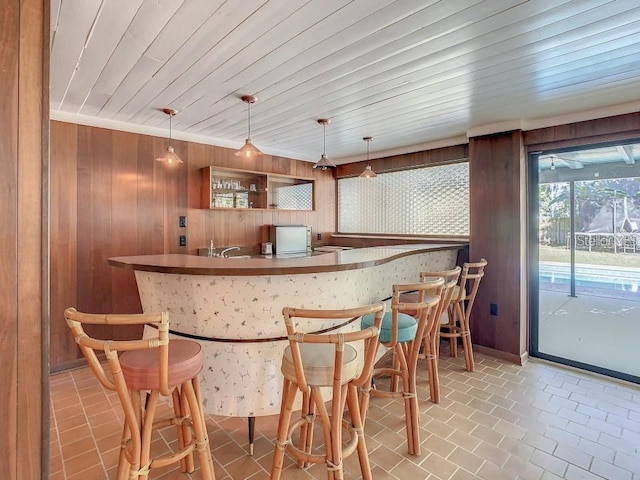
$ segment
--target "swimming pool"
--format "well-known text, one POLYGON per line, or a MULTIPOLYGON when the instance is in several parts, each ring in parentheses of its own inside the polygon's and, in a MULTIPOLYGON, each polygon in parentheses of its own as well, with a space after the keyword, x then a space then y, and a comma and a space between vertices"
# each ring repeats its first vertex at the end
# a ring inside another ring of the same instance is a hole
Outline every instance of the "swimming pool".
MULTIPOLYGON (((590 265, 576 265, 576 292, 578 293, 627 298, 640 297, 640 269, 617 267, 606 267, 590 265)), ((539 267, 539 281, 540 289, 546 290, 569 291, 570 277, 570 266, 564 263, 540 262, 539 267)))

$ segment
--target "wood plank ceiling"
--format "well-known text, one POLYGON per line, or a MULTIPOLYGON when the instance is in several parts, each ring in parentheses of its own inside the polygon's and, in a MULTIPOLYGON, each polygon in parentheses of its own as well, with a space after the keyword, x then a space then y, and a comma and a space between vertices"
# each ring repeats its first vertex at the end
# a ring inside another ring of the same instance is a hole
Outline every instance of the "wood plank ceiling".
POLYGON ((640 101, 640 3, 636 0, 395 0, 51 0, 51 117, 166 135, 169 121, 159 109, 166 106, 180 110, 173 123, 175 137, 239 148, 247 135, 247 109, 238 96, 252 93, 260 99, 252 108, 251 137, 262 151, 316 162, 323 150, 323 134, 317 118, 331 118, 326 134, 327 155, 334 160, 362 158, 366 147, 361 137, 372 135, 371 152, 410 151, 430 141, 461 142, 470 130, 494 124, 523 125, 538 119, 640 101))

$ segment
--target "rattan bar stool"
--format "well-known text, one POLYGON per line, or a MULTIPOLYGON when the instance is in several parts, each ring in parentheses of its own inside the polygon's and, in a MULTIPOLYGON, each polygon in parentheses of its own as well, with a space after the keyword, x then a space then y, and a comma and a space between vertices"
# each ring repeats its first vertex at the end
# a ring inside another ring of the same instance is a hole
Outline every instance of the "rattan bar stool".
POLYGON ((107 389, 117 391, 124 413, 124 424, 117 476, 118 480, 148 479, 151 470, 179 462, 182 472, 194 472, 193 452, 198 452, 201 472, 200 477, 204 480, 215 480, 215 475, 202 406, 198 375, 202 368, 202 358, 201 347, 197 342, 189 340, 168 340, 169 324, 168 313, 120 315, 105 315, 80 313, 74 308, 67 308, 64 314, 75 340, 101 384, 107 389), (157 325, 158 337, 134 340, 102 340, 89 337, 83 329, 83 324, 130 325, 157 325), (176 425, 178 440, 178 451, 151 459, 152 434, 155 429, 176 425), (155 419, 155 413, 161 396, 172 397, 174 416, 167 419, 155 419), (106 372, 96 355, 96 351, 104 352, 110 373, 106 372))
MULTIPOLYGON (((440 294, 440 301, 436 309, 435 314, 431 317, 432 321, 428 323, 423 337, 422 352, 427 362, 427 366, 430 391, 430 400, 434 403, 440 403, 440 387, 438 367, 438 348, 437 343, 439 340, 440 319, 443 313, 447 312, 450 303, 462 269, 458 266, 453 269, 449 270, 430 272, 421 272, 420 277, 420 282, 428 282, 441 277, 444 281, 444 285, 440 294)), ((400 295, 400 302, 405 303, 417 302, 418 292, 405 293, 400 295)), ((418 312, 407 310, 402 312, 415 316, 418 312)))
POLYGON ((343 460, 357 450, 362 477, 367 480, 372 478, 363 429, 363 423, 359 402, 359 389, 369 383, 378 347, 378 335, 384 309, 383 302, 362 307, 340 310, 314 310, 285 307, 283 313, 290 345, 284 350, 281 369, 284 376, 283 392, 277 437, 270 478, 274 480, 280 479, 284 460, 285 451, 296 459, 299 467, 304 467, 311 463, 326 463, 328 479, 344 479, 343 460), (361 330, 343 333, 309 334, 298 331, 296 324, 302 320, 352 320, 371 313, 373 320, 370 326, 361 330), (325 449, 322 454, 312 453, 313 431, 316 422, 322 427, 325 449), (298 393, 302 394, 301 418, 291 423, 292 410, 298 393), (355 342, 365 343, 362 358, 354 346, 355 342), (322 391, 323 387, 331 387, 331 398, 325 400, 322 391), (299 431, 299 442, 297 448, 292 441, 294 431, 299 431), (343 434, 346 430, 350 438, 343 443, 343 434), (344 418, 345 405, 349 411, 349 419, 344 418), (331 399, 330 412, 324 403, 331 399))
POLYGON ((421 282, 429 281, 441 277, 444 281, 441 298, 432 321, 426 329, 423 339, 423 352, 427 361, 427 365, 430 391, 430 398, 433 403, 440 403, 440 386, 438 364, 439 350, 438 346, 439 338, 440 319, 443 313, 447 311, 454 293, 456 285, 458 281, 461 270, 459 266, 451 270, 432 272, 421 272, 420 277, 421 282))
MULTIPOLYGON (((439 278, 435 281, 411 284, 393 285, 393 292, 391 300, 391 312, 384 314, 379 339, 380 343, 393 351, 393 362, 391 367, 374 368, 373 377, 390 376, 390 391, 373 388, 362 392, 362 409, 365 419, 370 397, 403 398, 404 402, 408 453, 412 455, 420 455, 419 411, 417 400, 416 369, 421 343, 427 327, 430 323, 437 321, 436 315, 444 280, 439 278), (416 302, 406 303, 400 302, 400 295, 408 292, 416 292, 416 302), (398 392, 399 380, 403 388, 398 392), (414 315, 403 313, 410 310, 414 315)), ((363 327, 372 323, 371 315, 363 318, 363 327)))
MULTIPOLYGON (((471 312, 481 280, 484 275, 484 269, 487 264, 486 259, 482 259, 478 262, 472 263, 464 263, 460 277, 460 283, 455 287, 448 311, 448 315, 441 316, 440 337, 448 338, 450 342, 450 352, 452 357, 457 357, 457 339, 461 337, 465 356, 465 369, 472 373, 475 369, 469 321, 471 312)), ((439 340, 436 345, 439 347, 439 340)))

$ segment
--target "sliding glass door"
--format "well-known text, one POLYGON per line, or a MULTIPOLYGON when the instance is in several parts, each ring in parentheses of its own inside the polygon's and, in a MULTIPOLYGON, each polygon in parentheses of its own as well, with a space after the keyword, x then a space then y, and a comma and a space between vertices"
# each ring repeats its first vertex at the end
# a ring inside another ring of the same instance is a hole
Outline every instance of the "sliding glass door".
POLYGON ((530 206, 533 222, 530 239, 531 264, 530 319, 530 350, 532 355, 640 383, 640 363, 636 359, 640 325, 640 145, 620 144, 589 149, 553 151, 532 154, 530 160, 530 206))

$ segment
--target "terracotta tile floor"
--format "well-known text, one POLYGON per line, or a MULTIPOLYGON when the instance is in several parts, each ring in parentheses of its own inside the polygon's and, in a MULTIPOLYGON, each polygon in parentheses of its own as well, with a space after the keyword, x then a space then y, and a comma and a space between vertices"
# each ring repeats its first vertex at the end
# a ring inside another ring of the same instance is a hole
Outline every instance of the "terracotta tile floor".
MULTIPOLYGON (((520 367, 476 353, 477 371, 471 374, 464 371, 462 359, 440 358, 442 401, 438 406, 428 401, 428 387, 425 370, 418 381, 421 410, 422 455, 414 457, 407 454, 401 401, 378 398, 373 399, 366 427, 367 438, 374 479, 486 480, 523 479, 529 480, 584 479, 640 480, 640 388, 534 361, 520 367)), ((50 377, 52 397, 50 479, 114 479, 120 440, 121 415, 117 397, 101 388, 91 372, 86 368, 50 377)), ((208 416, 207 421, 211 440, 217 479, 268 479, 278 416, 257 418, 255 456, 246 456, 246 419, 208 416)), ((301 471, 287 460, 283 480, 327 478, 323 465, 301 471)), ((175 442, 172 429, 164 429, 155 441, 154 449, 165 450, 175 442)), ((360 478, 355 454, 346 461, 345 478, 360 478)), ((192 476, 180 474, 175 470, 158 471, 152 478, 199 478, 197 471, 192 476)))

